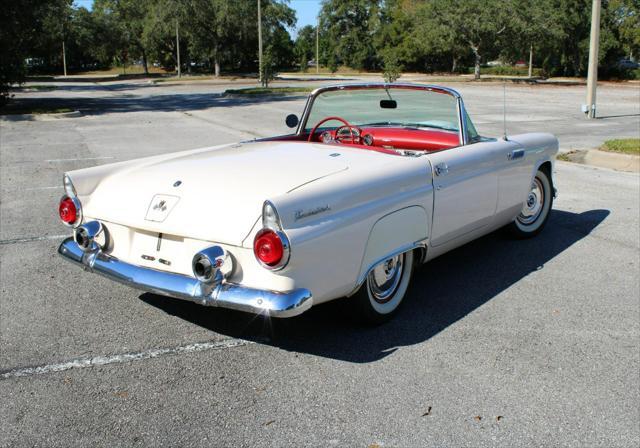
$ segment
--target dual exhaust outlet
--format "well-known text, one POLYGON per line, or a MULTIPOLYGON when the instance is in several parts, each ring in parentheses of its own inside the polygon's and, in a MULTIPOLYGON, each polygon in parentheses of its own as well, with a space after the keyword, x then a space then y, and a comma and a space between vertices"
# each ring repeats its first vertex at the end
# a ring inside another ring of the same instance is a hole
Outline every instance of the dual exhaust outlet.
MULTIPOLYGON (((213 286, 220 284, 222 281, 233 269, 231 258, 227 251, 219 246, 211 246, 200 251, 192 258, 192 267, 193 273, 196 279, 205 284, 213 286), (222 271, 223 265, 225 268, 223 273, 222 271)), ((98 221, 91 221, 76 227, 74 235, 74 240, 84 253, 95 253, 106 248, 110 243, 107 229, 98 221)))
MULTIPOLYGON (((221 270, 224 265, 229 265, 231 261, 229 254, 224 249, 219 246, 212 246, 198 252, 194 257, 192 261, 192 269, 195 277, 201 282, 208 284, 220 284, 226 275, 221 270)), ((229 274, 233 269, 224 269, 229 274)))
POLYGON ((76 228, 74 235, 74 240, 84 252, 93 252, 106 247, 108 243, 106 233, 106 228, 98 221, 90 221, 76 228))

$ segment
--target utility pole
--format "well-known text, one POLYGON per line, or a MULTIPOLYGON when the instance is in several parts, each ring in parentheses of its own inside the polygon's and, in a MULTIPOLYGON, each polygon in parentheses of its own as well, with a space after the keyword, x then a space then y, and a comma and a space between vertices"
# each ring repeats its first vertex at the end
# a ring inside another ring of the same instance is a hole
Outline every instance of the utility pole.
POLYGON ((62 48, 63 64, 64 75, 66 78, 67 74, 66 58, 65 43, 63 38, 62 44, 62 48))
POLYGON ((588 69, 587 92, 587 105, 586 105, 588 117, 591 119, 596 117, 596 97, 599 44, 600 22, 601 0, 593 0, 592 7, 591 36, 590 34, 589 64, 588 69))
POLYGON ((258 36, 259 58, 259 80, 261 84, 263 80, 262 78, 263 70, 263 58, 262 37, 261 14, 261 0, 257 0, 258 16, 258 36))
POLYGON ((533 74, 533 44, 530 44, 529 64, 528 71, 528 78, 532 78, 533 74))
POLYGON ((320 19, 320 15, 318 15, 316 31, 316 73, 319 74, 319 35, 320 19))
POLYGON ((176 18, 176 39, 177 59, 177 72, 178 78, 181 78, 181 67, 180 54, 179 33, 179 28, 178 21, 176 18))

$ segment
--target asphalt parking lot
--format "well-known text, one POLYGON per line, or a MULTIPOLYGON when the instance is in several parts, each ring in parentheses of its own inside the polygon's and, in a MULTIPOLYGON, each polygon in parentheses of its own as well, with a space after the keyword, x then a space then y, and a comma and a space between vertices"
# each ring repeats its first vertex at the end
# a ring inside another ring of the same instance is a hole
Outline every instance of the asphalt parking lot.
MULTIPOLYGON (((57 209, 63 171, 156 154, 283 133, 285 114, 302 110, 304 97, 240 98, 220 95, 226 86, 201 85, 161 86, 131 82, 95 84, 64 84, 54 91, 18 94, 18 100, 72 105, 83 113, 81 117, 58 119, 14 117, 0 121, 0 337, 0 446, 139 445, 248 446, 639 446, 640 434, 640 176, 559 162, 555 179, 560 193, 545 231, 533 240, 513 241, 499 231, 428 263, 418 272, 404 307, 393 322, 377 328, 361 328, 347 316, 345 302, 328 303, 283 324, 235 312, 208 308, 136 291, 83 272, 56 256, 56 247, 68 230, 58 222, 57 209)), ((586 121, 579 110, 585 87, 508 86, 509 133, 546 130, 558 134, 563 149, 598 147, 606 138, 635 137, 640 131, 640 89, 636 87, 604 86, 599 92, 600 120, 586 121)), ((458 87, 481 133, 500 136, 502 130, 502 85, 462 84, 458 87)))

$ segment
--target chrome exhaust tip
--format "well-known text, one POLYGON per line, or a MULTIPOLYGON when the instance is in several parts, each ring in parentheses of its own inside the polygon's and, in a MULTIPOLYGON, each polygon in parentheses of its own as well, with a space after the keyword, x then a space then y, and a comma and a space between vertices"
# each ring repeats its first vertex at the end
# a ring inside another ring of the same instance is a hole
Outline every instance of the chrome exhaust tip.
POLYGON ((193 258, 192 263, 192 268, 195 278, 201 282, 209 284, 218 284, 223 280, 224 276, 221 270, 222 267, 230 263, 230 258, 227 252, 219 246, 212 246, 198 252, 193 258))
POLYGON ((83 251, 92 251, 100 248, 99 244, 96 242, 96 238, 105 230, 99 221, 91 221, 76 228, 74 235, 74 240, 83 251))

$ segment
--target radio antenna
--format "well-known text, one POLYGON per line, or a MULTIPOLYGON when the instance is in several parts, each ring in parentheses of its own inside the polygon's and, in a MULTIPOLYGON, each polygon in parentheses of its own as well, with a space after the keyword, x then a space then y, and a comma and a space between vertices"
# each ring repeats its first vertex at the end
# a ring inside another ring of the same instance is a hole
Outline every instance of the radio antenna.
POLYGON ((506 112, 506 82, 507 81, 503 82, 503 138, 505 141, 508 140, 507 133, 506 112))

